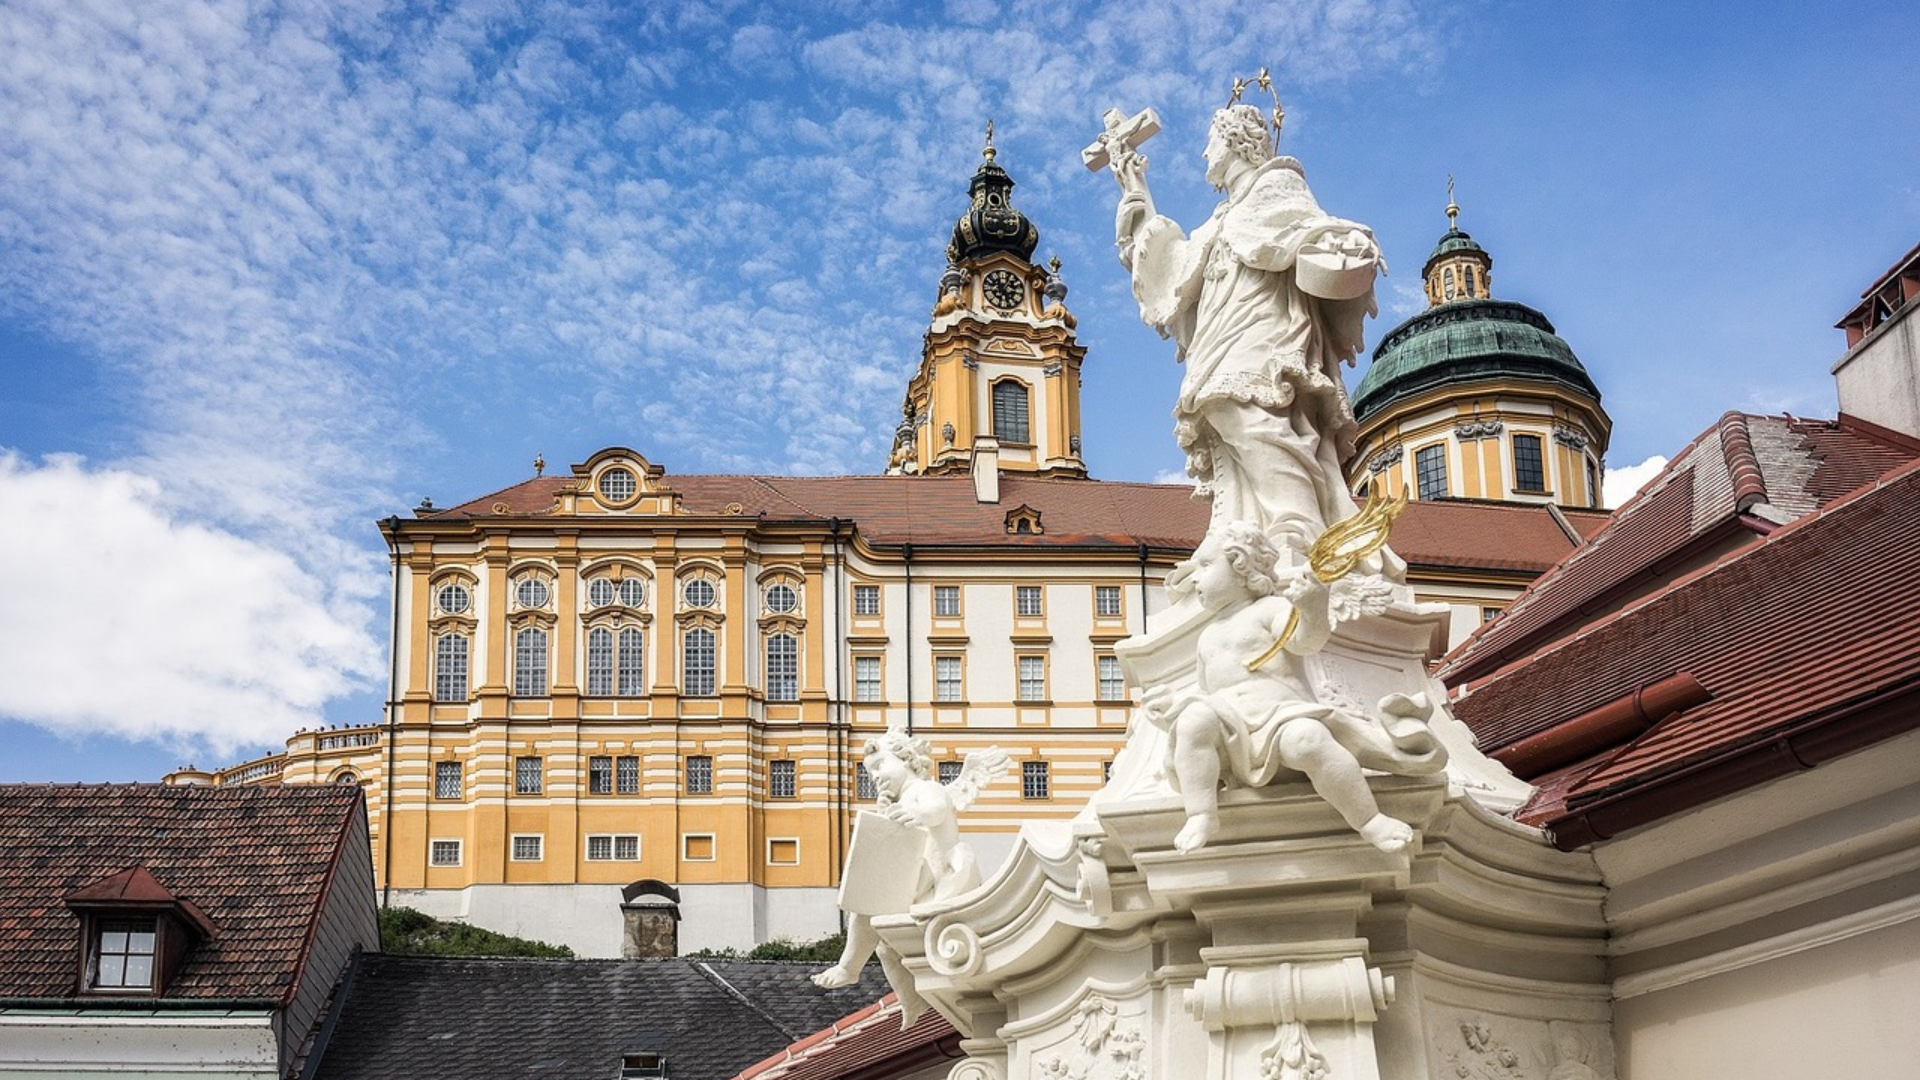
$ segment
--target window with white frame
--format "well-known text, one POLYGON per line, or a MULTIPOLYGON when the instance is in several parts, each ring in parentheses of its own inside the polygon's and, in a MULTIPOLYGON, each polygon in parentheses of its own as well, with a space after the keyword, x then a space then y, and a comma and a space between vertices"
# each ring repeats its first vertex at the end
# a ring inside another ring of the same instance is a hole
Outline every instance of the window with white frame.
POLYGON ((959 585, 937 585, 933 591, 933 608, 935 617, 958 617, 961 613, 961 595, 959 585))
POLYGON ((155 919, 103 919, 98 923, 92 948, 89 988, 105 990, 149 990, 153 988, 157 937, 155 919))
POLYGON ((963 762, 956 760, 942 760, 937 763, 937 774, 939 781, 943 784, 951 783, 958 779, 963 767, 963 762))
POLYGON ((603 834, 588 836, 586 840, 586 861, 638 861, 640 857, 640 837, 636 834, 603 834))
POLYGON ((797 638, 792 634, 777 633, 768 636, 766 640, 765 663, 766 700, 777 702, 798 701, 798 685, 797 638))
POLYGON ((465 702, 469 697, 469 640, 466 634, 458 632, 441 633, 435 640, 435 668, 434 697, 437 702, 465 702))
POLYGON ((1512 437, 1512 450, 1514 462, 1514 486, 1516 490, 1532 492, 1544 491, 1546 486, 1544 476, 1543 442, 1540 436, 1516 433, 1512 437))
POLYGON ((444 800, 459 800, 463 794, 463 768, 461 762, 444 760, 435 763, 435 797, 444 800))
POLYGON ((1443 443, 1417 449, 1415 458, 1418 498, 1422 500, 1431 500, 1445 498, 1449 492, 1447 475, 1446 448, 1443 443))
POLYGON ((1022 765, 1022 798, 1030 800, 1041 800, 1050 798, 1050 775, 1049 764, 1044 761, 1024 761, 1022 765))
POLYGON ((1127 699, 1124 677, 1117 657, 1110 655, 1101 655, 1096 658, 1098 700, 1106 701, 1121 701, 1127 699))
POLYGON ((462 841, 455 839, 437 839, 430 842, 430 865, 439 867, 460 866, 462 861, 462 841))
POLYGON ((709 794, 713 792, 714 777, 713 758, 709 755, 691 755, 685 758, 684 771, 684 789, 686 794, 709 794))
POLYGON ((1026 384, 1014 379, 1004 379, 993 385, 991 392, 993 436, 1002 443, 1023 445, 1030 444, 1029 417, 1029 392, 1026 384))
POLYGON ((471 593, 464 584, 457 582, 450 582, 440 586, 435 595, 438 613, 448 615, 457 615, 465 613, 471 605, 471 593))
POLYGON ((640 785, 639 757, 632 754, 617 757, 616 764, 616 794, 627 795, 638 794, 640 785))
POLYGON ((519 607, 526 609, 545 609, 551 598, 551 589, 544 577, 534 574, 529 574, 518 579, 514 588, 514 596, 519 607))
POLYGON ((1018 700, 1029 702, 1043 701, 1047 699, 1046 680, 1046 662, 1044 656, 1032 655, 1022 655, 1017 658, 1018 700))
POLYGON ((788 614, 796 611, 798 607, 798 594, 791 585, 784 583, 777 583, 767 588, 764 598, 766 610, 778 614, 788 614))
POLYGON ((543 836, 536 834, 530 835, 514 835, 511 839, 511 861, 541 861, 543 857, 543 836))
POLYGON ((601 495, 608 501, 614 503, 622 503, 633 497, 637 490, 636 476, 629 470, 622 467, 612 467, 603 471, 598 480, 598 487, 601 495))
POLYGON ((768 787, 768 797, 778 799, 792 799, 797 797, 797 763, 792 759, 777 759, 769 762, 768 787))
POLYGON ((589 793, 598 795, 613 794, 614 770, 612 755, 595 755, 590 757, 589 766, 589 793))
POLYGON ((536 627, 526 627, 515 634, 514 697, 544 697, 548 691, 548 635, 546 630, 536 627))
POLYGON ((1023 617, 1040 617, 1043 613, 1043 595, 1041 587, 1036 585, 1016 585, 1016 615, 1023 617))
POLYGON ((624 627, 617 631, 604 627, 596 627, 589 631, 587 637, 587 693, 591 696, 640 696, 645 693, 644 672, 644 632, 636 627, 624 627))
POLYGON ((688 607, 704 609, 714 607, 718 601, 717 589, 712 581, 700 576, 686 581, 683 587, 683 600, 688 607))
POLYGON ((1099 585, 1094 588, 1095 616, 1102 618, 1119 618, 1122 614, 1122 594, 1121 587, 1116 585, 1099 585))
POLYGON ((878 616, 880 612, 880 589, 878 585, 868 584, 855 584, 853 588, 853 613, 858 616, 878 616))
POLYGON ((696 627, 686 630, 683 641, 683 693, 688 696, 701 697, 713 696, 716 692, 716 637, 712 630, 702 627, 696 627))
POLYGON ((543 792, 543 758, 535 755, 522 755, 515 758, 515 793, 521 795, 537 795, 543 792))
POLYGON ((863 762, 857 762, 855 766, 856 776, 856 798, 861 801, 873 801, 877 799, 877 791, 871 774, 863 762))
POLYGON ((860 702, 871 703, 882 701, 882 675, 881 658, 876 656, 858 656, 854 660, 855 701, 860 702))
POLYGON ((962 658, 958 656, 936 656, 934 660, 935 690, 935 700, 941 702, 959 702, 964 700, 962 658))

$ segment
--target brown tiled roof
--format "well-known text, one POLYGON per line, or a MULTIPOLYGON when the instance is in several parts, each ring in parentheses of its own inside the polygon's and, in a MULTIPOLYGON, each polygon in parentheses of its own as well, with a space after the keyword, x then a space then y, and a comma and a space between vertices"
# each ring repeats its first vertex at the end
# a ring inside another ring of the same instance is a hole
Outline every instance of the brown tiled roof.
POLYGON ((1920 460, 1677 579, 1624 609, 1590 623, 1562 641, 1471 685, 1454 709, 1490 752, 1555 729, 1624 694, 1685 671, 1706 691, 1707 699, 1662 718, 1625 745, 1539 778, 1540 790, 1519 817, 1548 827, 1567 845, 1594 840, 1920 725, 1920 515, 1920 460))
MULTIPOLYGON (((852 522, 869 542, 883 545, 982 546, 1041 549, 1075 546, 1137 547, 1141 542, 1158 549, 1192 550, 1205 532, 1209 508, 1185 485, 1047 479, 1002 474, 999 504, 978 503, 970 476, 868 476, 667 475, 663 482, 682 496, 682 508, 692 514, 721 514, 737 503, 742 516, 773 519, 852 522), (1044 535, 1007 534, 1006 511, 1024 504, 1040 512, 1044 535)), ((1606 522, 1605 512, 1476 500, 1411 503, 1396 523, 1391 540, 1394 550, 1415 566, 1537 575, 1573 549, 1575 535, 1588 536, 1606 522)), ((488 518, 498 514, 541 515, 552 511, 569 476, 538 477, 454 507, 421 515, 428 520, 488 518)))
POLYGON ((1613 610, 1728 549, 1754 543, 1768 531, 1826 506, 1842 495, 1920 456, 1920 444, 1847 420, 1817 420, 1729 413, 1676 457, 1600 530, 1512 603, 1501 617, 1479 628, 1441 664, 1437 674, 1451 685, 1481 678, 1543 646, 1595 616, 1613 610))
POLYGON ((871 1075, 897 1076, 961 1056, 958 1032, 944 1017, 929 1008, 909 1029, 901 1030, 901 1009, 893 993, 883 999, 795 1042, 736 1075, 732 1080, 844 1080, 871 1075))
POLYGON ((195 946, 164 993, 165 999, 289 1000, 339 847, 360 807, 361 791, 350 786, 173 787, 153 784, 109 785, 0 784, 0 1004, 9 999, 72 998, 79 970, 80 920, 65 904, 70 895, 129 869, 143 869, 164 892, 202 913, 215 932, 195 946))

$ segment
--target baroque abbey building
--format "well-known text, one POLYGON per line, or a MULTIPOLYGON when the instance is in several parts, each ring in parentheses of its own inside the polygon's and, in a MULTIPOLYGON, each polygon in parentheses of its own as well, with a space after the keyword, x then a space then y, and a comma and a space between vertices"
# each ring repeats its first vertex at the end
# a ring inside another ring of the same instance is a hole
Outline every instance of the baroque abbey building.
MULTIPOLYGON (((1103 784, 1132 710, 1114 648, 1167 603, 1159 582, 1201 539, 1208 511, 1187 487, 1092 480, 1083 457, 1079 389, 1085 360, 1057 260, 1037 265, 1038 230, 1012 203, 1013 182, 988 144, 949 244, 919 364, 908 384, 885 472, 843 477, 674 474, 668 447, 583 449, 580 462, 457 505, 384 521, 394 572, 393 706, 380 724, 295 734, 284 752, 215 773, 178 771, 174 784, 359 782, 367 791, 375 871, 386 901, 611 957, 638 950, 647 882, 677 889, 680 950, 820 937, 839 928, 836 889, 854 814, 873 794, 860 763, 863 740, 896 725, 929 739, 941 778, 956 774, 967 752, 997 745, 1013 759, 1013 775, 989 788, 963 821, 990 869, 1024 820, 1071 815, 1103 784)), ((1351 480, 1417 488, 1392 537, 1419 598, 1453 606, 1451 638, 1431 645, 1435 659, 1601 527, 1595 483, 1609 425, 1583 369, 1537 311, 1486 298, 1488 256, 1455 228, 1427 266, 1435 307, 1389 334, 1357 396, 1363 433, 1351 480), (1497 345, 1503 363, 1467 379, 1442 378, 1462 327, 1497 345), (1429 440, 1445 447, 1449 479, 1436 488, 1419 471, 1429 440), (1444 291, 1463 258, 1478 274, 1444 291), (1538 470, 1528 472, 1527 436, 1536 437, 1538 470), (1492 434, 1460 435, 1470 421, 1492 434)))

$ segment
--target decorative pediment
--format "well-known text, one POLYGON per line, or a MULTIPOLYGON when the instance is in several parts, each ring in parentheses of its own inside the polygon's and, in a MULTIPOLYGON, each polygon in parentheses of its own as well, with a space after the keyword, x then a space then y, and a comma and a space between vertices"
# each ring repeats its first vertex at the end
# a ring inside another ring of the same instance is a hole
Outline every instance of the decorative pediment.
POLYGON ((648 515, 664 515, 678 512, 676 493, 664 483, 665 467, 652 463, 636 451, 623 447, 610 447, 598 451, 584 462, 571 467, 573 479, 559 489, 560 512, 564 514, 593 514, 610 513, 648 515))

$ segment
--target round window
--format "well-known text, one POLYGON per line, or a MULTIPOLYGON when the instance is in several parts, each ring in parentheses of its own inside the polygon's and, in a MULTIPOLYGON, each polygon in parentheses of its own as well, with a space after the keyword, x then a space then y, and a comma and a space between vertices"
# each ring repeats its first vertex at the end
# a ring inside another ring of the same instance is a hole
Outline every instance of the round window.
POLYGON ((590 582, 588 591, 590 604, 597 607, 612 604, 615 598, 615 586, 612 581, 605 579, 596 579, 590 582))
POLYGON ((606 470, 600 475, 599 488, 602 496, 607 500, 613 502, 623 502, 635 495, 636 485, 634 474, 627 469, 615 467, 606 470))
POLYGON ((645 601, 645 587, 643 581, 637 578, 629 578, 619 582, 617 587, 620 602, 625 606, 637 608, 643 606, 645 601))
POLYGON ((717 593, 713 583, 705 579, 696 578, 687 582, 684 588, 684 599, 688 606, 698 608, 713 607, 717 599, 717 593))
POLYGON ((791 586, 784 584, 776 584, 767 589, 765 602, 768 610, 777 613, 790 613, 797 609, 797 594, 791 586))
POLYGON ((449 615, 460 614, 468 610, 470 603, 470 594, 466 587, 457 583, 450 583, 442 586, 438 591, 436 603, 440 612, 449 615))
POLYGON ((517 585, 516 598, 522 608, 544 608, 549 600, 549 588, 545 581, 536 577, 529 577, 521 580, 517 585))

